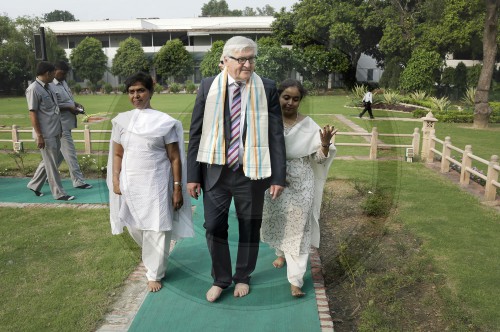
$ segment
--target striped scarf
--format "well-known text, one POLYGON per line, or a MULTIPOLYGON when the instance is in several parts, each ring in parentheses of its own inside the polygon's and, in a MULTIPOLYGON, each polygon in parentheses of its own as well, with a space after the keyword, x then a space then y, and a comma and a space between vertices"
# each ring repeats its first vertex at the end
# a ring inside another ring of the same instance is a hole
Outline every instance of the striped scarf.
MULTIPOLYGON (((263 179, 271 176, 271 168, 268 139, 268 106, 263 83, 261 78, 257 74, 253 73, 246 85, 245 91, 241 98, 246 101, 245 118, 245 126, 246 136, 244 145, 243 162, 243 170, 245 175, 253 180, 263 179)), ((227 150, 225 145, 224 118, 224 113, 225 99, 227 91, 227 78, 228 74, 226 67, 214 80, 209 90, 205 105, 202 133, 197 157, 197 161, 209 164, 225 165, 227 161, 226 156, 227 150)))

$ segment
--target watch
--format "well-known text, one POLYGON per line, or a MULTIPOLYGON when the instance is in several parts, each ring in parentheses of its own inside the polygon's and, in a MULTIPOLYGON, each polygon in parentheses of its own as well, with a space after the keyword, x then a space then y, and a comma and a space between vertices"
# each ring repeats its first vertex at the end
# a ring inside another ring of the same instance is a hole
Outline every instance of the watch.
POLYGON ((174 181, 173 184, 176 185, 180 186, 182 189, 182 183, 177 181, 174 181))

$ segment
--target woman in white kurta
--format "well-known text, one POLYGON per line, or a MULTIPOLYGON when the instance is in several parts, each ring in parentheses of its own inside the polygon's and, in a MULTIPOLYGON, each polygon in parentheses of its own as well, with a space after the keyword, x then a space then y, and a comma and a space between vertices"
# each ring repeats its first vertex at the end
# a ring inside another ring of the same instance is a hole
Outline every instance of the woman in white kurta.
POLYGON ((147 270, 148 288, 153 293, 161 288, 161 280, 165 275, 171 239, 194 236, 191 217, 190 199, 185 190, 186 177, 183 146, 183 131, 181 123, 164 113, 151 109, 150 100, 153 93, 153 82, 150 75, 139 73, 127 79, 125 83, 129 98, 135 109, 118 115, 112 120, 112 132, 110 154, 108 161, 108 186, 110 190, 110 216, 113 234, 121 234, 125 226, 133 238, 142 248, 142 259, 147 270))
POLYGON ((336 151, 335 146, 330 142, 336 130, 328 125, 321 129, 310 117, 304 116, 298 112, 299 105, 306 92, 299 81, 289 79, 282 82, 278 89, 283 118, 286 149, 286 187, 281 196, 273 200, 267 194, 265 198, 261 234, 261 239, 275 248, 277 257, 273 264, 276 268, 280 268, 287 264, 287 277, 291 285, 291 292, 293 296, 300 297, 304 295, 301 289, 303 285, 303 277, 306 271, 310 246, 319 247, 319 215, 324 184, 327 177, 328 171, 336 151))

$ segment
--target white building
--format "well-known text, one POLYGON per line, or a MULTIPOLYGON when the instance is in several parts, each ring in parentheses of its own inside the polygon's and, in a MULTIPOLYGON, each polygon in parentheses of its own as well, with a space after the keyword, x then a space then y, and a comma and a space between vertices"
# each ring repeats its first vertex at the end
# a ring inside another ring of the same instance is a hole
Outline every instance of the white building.
MULTIPOLYGON (((204 54, 210 49, 213 42, 220 40, 225 41, 234 35, 242 35, 255 40, 272 34, 271 25, 274 19, 272 16, 253 16, 251 17, 204 17, 175 19, 141 18, 129 20, 114 20, 63 22, 49 22, 42 25, 46 29, 50 29, 56 36, 59 44, 65 51, 68 57, 73 49, 87 36, 93 37, 101 41, 104 52, 108 58, 108 67, 110 68, 120 43, 130 36, 140 40, 146 54, 153 55, 168 41, 176 38, 181 40, 188 51, 192 53, 195 61, 195 67, 194 82, 199 82, 201 78, 199 66, 204 54)), ((378 82, 382 71, 376 67, 376 63, 366 56, 362 56, 358 65, 357 76, 358 80, 378 82)), ((103 80, 115 86, 119 84, 118 78, 106 71, 103 80)), ((329 85, 339 86, 340 75, 332 75, 329 85)))

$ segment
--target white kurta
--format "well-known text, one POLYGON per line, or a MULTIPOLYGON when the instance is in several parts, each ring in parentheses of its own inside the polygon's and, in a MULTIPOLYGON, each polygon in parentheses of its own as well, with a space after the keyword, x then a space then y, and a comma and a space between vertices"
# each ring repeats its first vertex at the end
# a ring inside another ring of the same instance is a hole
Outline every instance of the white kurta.
POLYGON ((329 154, 326 159, 321 150, 321 141, 319 133, 320 128, 311 118, 307 117, 291 128, 285 130, 286 158, 286 187, 281 195, 276 200, 271 200, 270 195, 265 196, 261 234, 262 241, 268 243, 273 247, 292 255, 308 254, 311 245, 319 248, 319 214, 324 184, 327 177, 328 171, 336 152, 335 145, 330 146, 329 154))
POLYGON ((112 143, 110 147, 110 155, 108 159, 108 174, 107 181, 110 192, 110 216, 113 235, 123 233, 123 227, 128 226, 141 230, 164 231, 172 231, 174 239, 194 236, 191 214, 190 198, 186 190, 186 172, 182 124, 166 114, 152 109, 135 110, 119 114, 112 120, 112 141, 121 144, 124 149, 120 179, 121 196, 113 193, 112 178, 112 143), (178 142, 182 161, 182 175, 184 204, 180 210, 174 211, 172 204, 173 180, 170 162, 167 155, 165 145, 174 142, 178 142))

